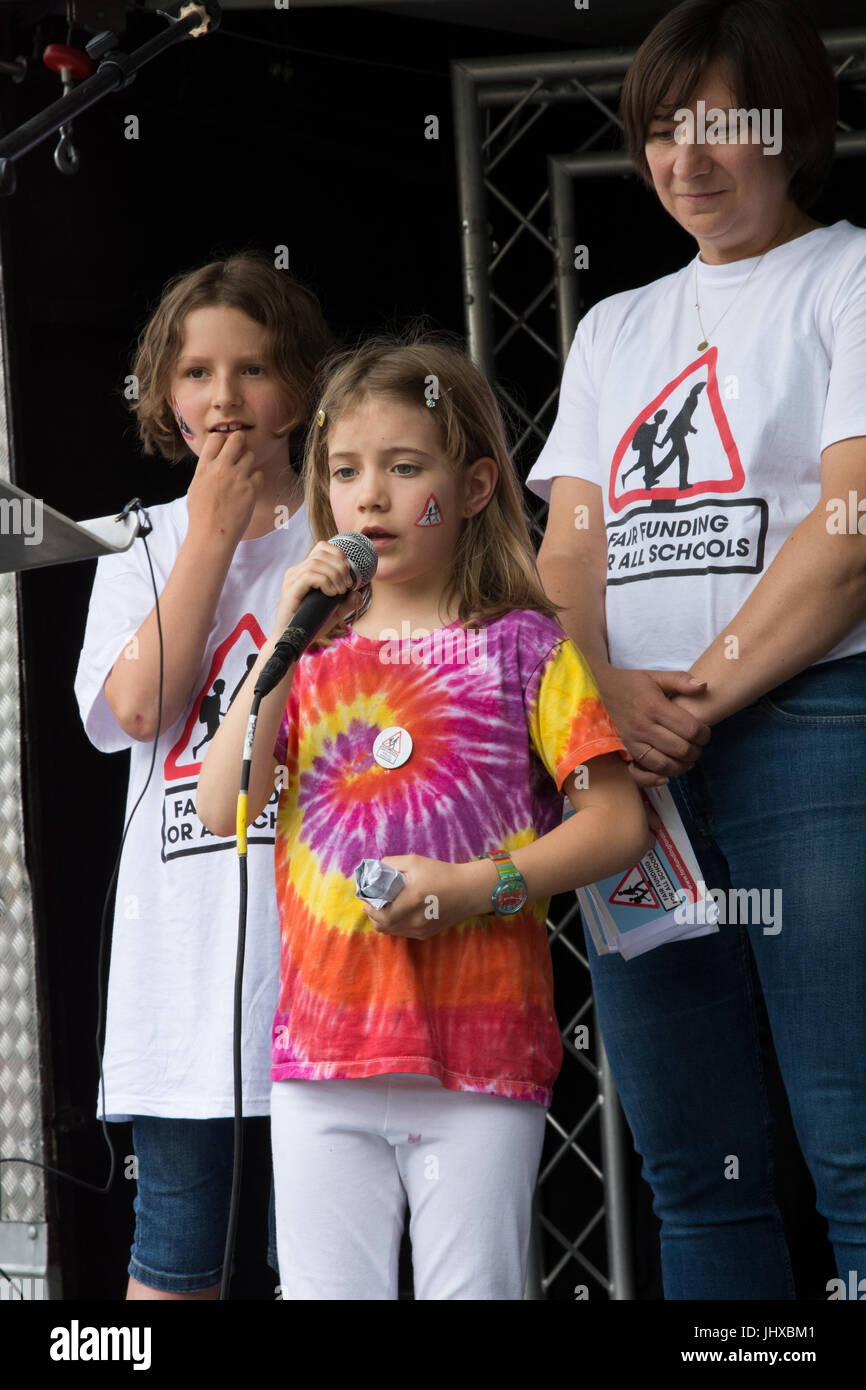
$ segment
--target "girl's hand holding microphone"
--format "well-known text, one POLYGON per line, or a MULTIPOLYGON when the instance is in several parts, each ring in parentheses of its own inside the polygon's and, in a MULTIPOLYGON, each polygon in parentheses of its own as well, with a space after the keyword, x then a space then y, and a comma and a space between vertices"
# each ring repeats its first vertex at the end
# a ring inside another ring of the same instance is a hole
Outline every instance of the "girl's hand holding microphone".
POLYGON ((270 638, 276 642, 297 613, 302 601, 313 588, 331 596, 345 594, 345 598, 339 603, 323 626, 324 631, 353 611, 361 601, 360 590, 353 589, 354 575, 344 552, 328 542, 318 542, 303 561, 287 570, 283 582, 275 625, 270 638))
MULTIPOLYGON (((359 603, 360 593, 352 588, 353 576, 343 551, 322 541, 314 547, 305 559, 285 572, 275 624, 237 698, 233 700, 208 749, 199 778, 197 797, 198 816, 213 834, 230 835, 235 822, 236 800, 248 718, 256 685, 284 633, 297 614, 302 601, 313 588, 331 596, 346 595, 331 614, 330 623, 347 613, 359 603)), ((295 665, 293 660, 278 679, 274 677, 269 693, 262 699, 259 709, 248 796, 248 824, 260 814, 272 794, 274 785, 274 745, 282 718, 295 665)))

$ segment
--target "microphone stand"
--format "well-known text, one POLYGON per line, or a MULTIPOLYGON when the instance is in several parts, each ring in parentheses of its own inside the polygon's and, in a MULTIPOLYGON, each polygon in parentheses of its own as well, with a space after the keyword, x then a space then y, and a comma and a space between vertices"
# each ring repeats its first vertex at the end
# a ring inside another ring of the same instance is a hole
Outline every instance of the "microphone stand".
POLYGON ((109 30, 96 35, 85 47, 91 59, 102 59, 95 73, 0 141, 0 195, 13 194, 16 184, 15 161, 69 123, 74 117, 99 101, 110 91, 128 86, 142 66, 178 42, 213 31, 219 26, 221 10, 217 0, 192 0, 174 6, 172 10, 158 11, 171 21, 171 26, 130 54, 112 51, 118 44, 118 36, 109 30))

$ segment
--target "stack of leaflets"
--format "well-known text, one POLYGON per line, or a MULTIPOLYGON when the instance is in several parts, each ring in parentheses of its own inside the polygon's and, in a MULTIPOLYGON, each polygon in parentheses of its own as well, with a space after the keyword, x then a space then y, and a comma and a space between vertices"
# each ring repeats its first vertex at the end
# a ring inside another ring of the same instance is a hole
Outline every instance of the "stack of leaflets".
POLYGON ((664 786, 643 789, 640 793, 662 822, 652 849, 625 874, 618 874, 576 890, 580 909, 599 955, 617 951, 627 960, 663 944, 696 937, 718 931, 719 908, 701 879, 701 871, 668 787, 664 786))

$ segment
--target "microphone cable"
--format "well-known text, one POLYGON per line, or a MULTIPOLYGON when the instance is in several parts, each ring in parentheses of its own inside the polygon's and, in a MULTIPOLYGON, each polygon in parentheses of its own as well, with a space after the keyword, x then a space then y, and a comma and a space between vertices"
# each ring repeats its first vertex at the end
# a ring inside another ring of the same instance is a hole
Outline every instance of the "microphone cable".
MULTIPOLYGON (((257 679, 247 723, 236 812, 236 841, 239 871, 239 914, 234 988, 233 1027, 234 1144, 232 1184, 227 1232, 219 1299, 227 1300, 238 1219, 243 1157, 242 1065, 241 1044, 243 976, 247 919, 248 874, 247 855, 247 816, 249 785, 255 733, 261 700, 275 688, 293 663, 297 661, 311 638, 303 623, 296 625, 300 611, 285 629, 257 679)), ((355 577, 352 588, 369 582, 376 570, 378 558, 370 540, 355 533, 344 533, 328 541, 346 554, 355 577)))
POLYGON ((246 731, 236 814, 236 841, 239 875, 239 907, 233 1007, 233 1043, 232 1052, 234 1108, 234 1137, 232 1183, 219 1300, 228 1300, 239 1212, 243 1154, 242 1035, 243 976, 247 919, 248 877, 247 852, 247 807, 254 737, 259 708, 263 694, 258 683, 255 689, 246 731))
POLYGON ((233 1005, 233 1041, 232 1052, 234 1108, 232 1184, 219 1300, 228 1300, 239 1213, 243 1160, 242 1031, 243 971, 244 967, 248 900, 247 819, 249 787, 255 732, 261 701, 274 687, 301 653, 306 635, 302 630, 290 627, 283 634, 261 672, 254 689, 244 742, 240 784, 236 809, 236 841, 239 877, 239 907, 233 1005))

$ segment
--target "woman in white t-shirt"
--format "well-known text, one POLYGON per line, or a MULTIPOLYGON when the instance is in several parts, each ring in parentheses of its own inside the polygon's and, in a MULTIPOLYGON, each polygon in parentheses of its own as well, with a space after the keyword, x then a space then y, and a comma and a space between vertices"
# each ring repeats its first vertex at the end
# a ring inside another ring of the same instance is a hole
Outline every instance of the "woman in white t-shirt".
MULTIPOLYGON (((140 388, 134 409, 144 448, 174 461, 193 455, 198 461, 187 494, 148 511, 153 530, 124 553, 99 560, 75 689, 87 735, 102 752, 131 751, 127 815, 136 807, 125 839, 118 878, 108 993, 104 1066, 106 1119, 131 1119, 137 1170, 136 1223, 127 1294, 128 1299, 214 1299, 219 1295, 233 1165, 233 1002, 239 892, 235 838, 211 836, 194 812, 197 782, 205 750, 259 653, 287 571, 312 545, 295 458, 309 417, 313 376, 333 344, 315 296, 263 256, 243 252, 178 277, 167 286, 141 337, 132 370, 140 388), (157 588, 164 659, 162 679, 153 584, 157 588)), ((242 1036, 244 1116, 269 1114, 270 1028, 278 989, 279 931, 273 880, 275 790, 271 803, 251 828, 242 1036)))
POLYGON ((698 243, 695 258, 679 272, 597 304, 581 321, 565 367, 556 423, 527 484, 551 504, 538 566, 565 628, 586 656, 627 749, 638 785, 669 784, 721 913, 719 933, 658 948, 630 962, 588 946, 598 1018, 611 1067, 660 1216, 664 1288, 667 1299, 793 1299, 796 1292, 780 1213, 773 1198, 772 1122, 766 1094, 772 1042, 844 1289, 866 1275, 866 857, 866 364, 866 232, 843 220, 827 227, 808 216, 832 160, 836 99, 832 70, 815 29, 788 0, 687 0, 659 21, 636 55, 621 94, 627 149, 664 208, 698 243))

